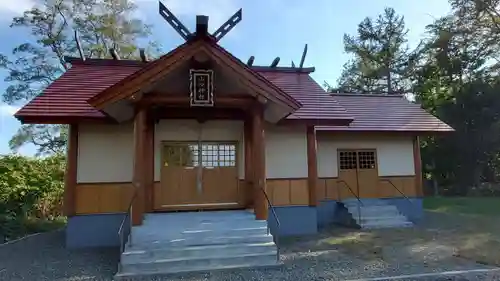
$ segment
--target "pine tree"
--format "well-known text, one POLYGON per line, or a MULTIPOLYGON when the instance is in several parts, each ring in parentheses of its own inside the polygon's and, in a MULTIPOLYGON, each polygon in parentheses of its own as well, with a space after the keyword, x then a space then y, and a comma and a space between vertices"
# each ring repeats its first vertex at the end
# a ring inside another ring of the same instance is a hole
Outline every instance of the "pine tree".
POLYGON ((338 90, 346 92, 375 93, 400 94, 406 93, 409 89, 410 84, 407 78, 413 64, 414 57, 409 51, 407 44, 407 30, 402 16, 397 15, 394 9, 390 8, 386 8, 383 14, 379 15, 376 20, 368 17, 363 20, 358 26, 357 35, 353 36, 346 34, 344 36, 344 43, 345 51, 354 57, 344 65, 342 74, 338 81, 338 90))

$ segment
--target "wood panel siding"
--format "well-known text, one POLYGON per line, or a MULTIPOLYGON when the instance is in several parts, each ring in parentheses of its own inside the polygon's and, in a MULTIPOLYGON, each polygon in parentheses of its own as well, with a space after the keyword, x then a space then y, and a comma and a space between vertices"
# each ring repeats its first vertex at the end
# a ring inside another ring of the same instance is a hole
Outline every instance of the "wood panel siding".
MULTIPOLYGON (((79 183, 76 188, 75 208, 76 214, 88 214, 125 212, 130 202, 133 190, 131 183, 79 183)), ((275 206, 306 206, 309 204, 308 185, 308 178, 284 178, 282 179, 267 179, 267 193, 271 202, 275 206)), ((379 198, 403 197, 391 184, 391 182, 408 197, 415 197, 419 196, 415 184, 416 180, 415 176, 393 176, 389 177, 379 177, 379 183, 377 187, 373 187, 374 193, 378 194, 379 198)), ((339 192, 346 187, 336 178, 319 178, 317 187, 318 201, 329 200, 342 200, 343 197, 339 197, 339 192)), ((154 182, 154 188, 156 194, 161 187, 160 182, 154 182)), ((245 188, 245 180, 240 180, 240 190, 245 188)), ((253 195, 250 192, 245 195, 242 191, 241 196, 253 195)), ((159 204, 156 200, 160 199, 155 197, 155 205, 159 204)), ((342 194, 347 194, 347 192, 342 192, 342 194)))
MULTIPOLYGON (((404 197, 398 190, 400 190, 406 197, 418 197, 418 190, 416 184, 416 176, 385 176, 378 178, 378 185, 372 185, 363 188, 370 188, 364 193, 360 191, 360 198, 381 198, 404 197), (369 196, 363 196, 363 194, 369 194, 369 196)), ((318 182, 318 200, 341 200, 350 197, 354 197, 342 181, 337 178, 320 178, 318 182)))
POLYGON ((110 213, 126 212, 133 193, 132 183, 81 183, 76 186, 75 210, 76 214, 87 214, 110 213))
POLYGON ((309 199, 308 178, 299 178, 297 179, 267 179, 267 193, 272 204, 276 206, 305 205, 309 205, 309 199))

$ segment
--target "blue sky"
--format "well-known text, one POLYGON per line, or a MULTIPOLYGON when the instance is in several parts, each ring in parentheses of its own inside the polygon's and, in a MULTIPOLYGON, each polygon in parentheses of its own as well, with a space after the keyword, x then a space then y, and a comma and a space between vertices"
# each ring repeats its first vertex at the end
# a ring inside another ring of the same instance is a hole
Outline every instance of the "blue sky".
MULTIPOLYGON (((342 40, 344 33, 355 34, 358 23, 368 16, 376 17, 386 7, 392 7, 405 17, 406 24, 409 29, 409 40, 411 45, 415 46, 423 35, 425 26, 449 11, 449 6, 446 0, 353 0, 346 1, 334 0, 316 0, 312 1, 290 0, 245 1, 241 0, 161 0, 190 30, 194 30, 195 15, 204 14, 209 16, 209 30, 213 31, 239 9, 243 7, 243 20, 219 43, 245 62, 251 54, 256 57, 254 64, 267 65, 277 56, 281 57, 280 65, 290 65, 292 60, 298 63, 305 43, 309 44, 305 66, 317 67, 313 76, 321 85, 324 80, 334 84, 340 73, 341 67, 350 58, 344 53, 342 40)), ((182 43, 182 39, 163 19, 158 13, 158 0, 134 0, 139 7, 138 15, 147 23, 153 25, 153 38, 159 42, 165 53, 182 43)), ((10 54, 13 47, 29 38, 29 34, 9 28, 11 18, 22 13, 26 9, 32 6, 35 0, 18 0, 14 1, 0 1, 0 37, 4 39, 0 45, 0 53, 10 54)), ((8 142, 21 124, 11 116, 18 108, 0 103, 0 154, 9 153, 8 142)), ((4 81, 5 73, 0 71, 0 91, 4 91, 7 85, 4 81)), ((28 146, 21 149, 20 153, 33 155, 34 149, 28 146)))

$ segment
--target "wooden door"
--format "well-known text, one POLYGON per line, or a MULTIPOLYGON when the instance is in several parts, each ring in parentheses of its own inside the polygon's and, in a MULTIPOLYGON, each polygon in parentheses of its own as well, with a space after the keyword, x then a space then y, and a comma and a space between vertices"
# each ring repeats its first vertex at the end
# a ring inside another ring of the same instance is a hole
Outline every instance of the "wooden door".
POLYGON ((237 143, 218 142, 210 143, 204 142, 200 144, 195 142, 177 143, 163 143, 161 174, 161 182, 159 190, 155 190, 155 210, 193 210, 238 208, 243 206, 244 199, 239 190, 239 185, 237 161, 237 143))
POLYGON ((227 208, 233 208, 243 206, 243 199, 239 187, 237 159, 237 144, 224 142, 203 143, 201 150, 202 155, 201 162, 203 168, 202 181, 202 197, 203 203, 214 207, 227 208))
POLYGON ((197 175, 198 171, 196 155, 197 151, 197 146, 189 143, 163 143, 162 153, 160 186, 159 190, 155 190, 154 198, 155 204, 155 209, 170 209, 195 203, 198 199, 197 188, 197 175))
POLYGON ((338 184, 339 198, 342 199, 359 197, 360 198, 377 198, 378 194, 377 190, 378 186, 378 170, 377 165, 376 150, 372 149, 367 149, 365 150, 338 150, 338 184))
POLYGON ((376 154, 376 150, 357 150, 358 167, 357 172, 358 182, 359 196, 362 198, 378 198, 378 174, 376 154))
POLYGON ((339 194, 338 195, 340 199, 354 198, 359 195, 357 176, 357 169, 358 165, 357 156, 357 151, 353 150, 338 150, 338 181, 337 186, 339 194))

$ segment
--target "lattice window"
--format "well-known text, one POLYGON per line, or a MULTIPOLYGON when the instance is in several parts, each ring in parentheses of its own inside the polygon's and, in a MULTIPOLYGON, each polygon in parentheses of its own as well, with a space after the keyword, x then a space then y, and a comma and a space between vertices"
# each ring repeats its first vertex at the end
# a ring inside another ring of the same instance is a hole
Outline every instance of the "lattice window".
POLYGON ((207 145, 202 145, 202 165, 205 167, 236 167, 236 145, 230 144, 209 144, 207 145))
POLYGON ((376 161, 375 152, 373 151, 358 151, 358 155, 359 167, 361 169, 375 169, 376 167, 376 161))
POLYGON ((340 169, 343 170, 356 169, 357 167, 357 160, 356 151, 339 151, 339 161, 340 169))

